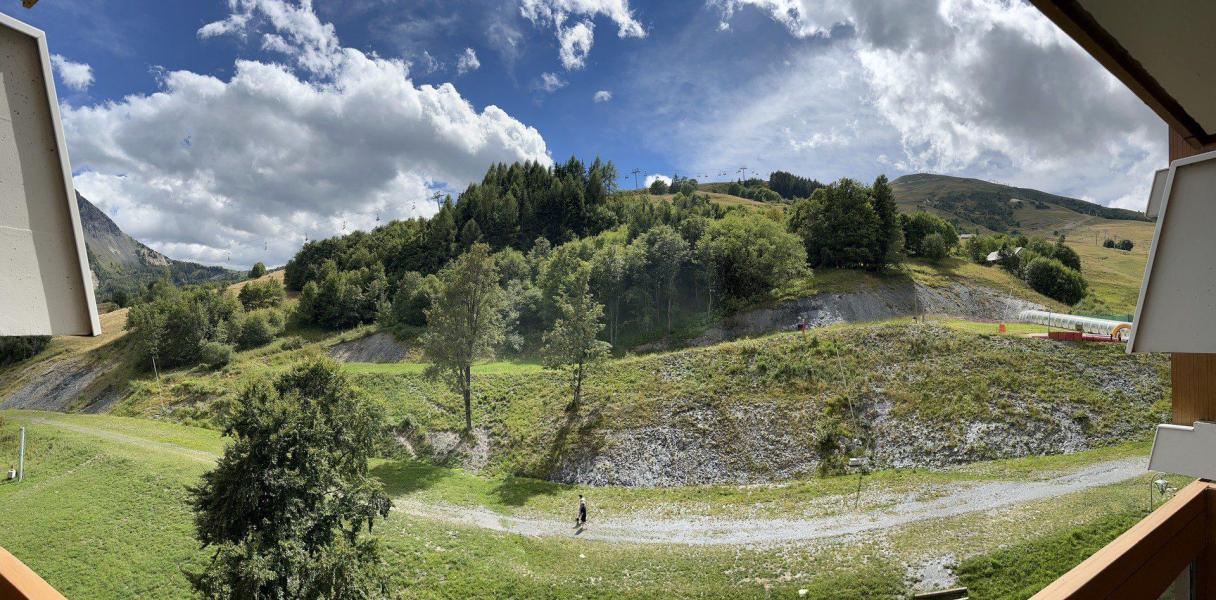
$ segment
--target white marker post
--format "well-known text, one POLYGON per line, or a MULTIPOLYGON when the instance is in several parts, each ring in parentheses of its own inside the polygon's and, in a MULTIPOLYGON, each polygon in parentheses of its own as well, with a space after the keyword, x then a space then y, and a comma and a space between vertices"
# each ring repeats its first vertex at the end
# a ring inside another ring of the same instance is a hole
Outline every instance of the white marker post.
POLYGON ((24 426, 19 429, 19 453, 18 476, 18 482, 23 481, 24 471, 25 443, 25 435, 26 431, 24 426))

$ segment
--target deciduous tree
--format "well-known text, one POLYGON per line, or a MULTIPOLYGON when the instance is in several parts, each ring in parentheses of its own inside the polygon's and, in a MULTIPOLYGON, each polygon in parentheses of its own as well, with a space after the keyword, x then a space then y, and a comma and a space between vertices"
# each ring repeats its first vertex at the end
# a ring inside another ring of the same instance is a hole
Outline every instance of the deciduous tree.
POLYGON ((427 331, 422 341, 425 354, 432 363, 427 371, 430 376, 443 379, 462 396, 464 404, 466 432, 472 431, 472 388, 471 367, 475 360, 490 355, 503 336, 501 316, 502 294, 498 284, 498 274, 488 245, 479 243, 473 245, 466 253, 453 260, 439 275, 439 286, 432 306, 426 311, 427 331))

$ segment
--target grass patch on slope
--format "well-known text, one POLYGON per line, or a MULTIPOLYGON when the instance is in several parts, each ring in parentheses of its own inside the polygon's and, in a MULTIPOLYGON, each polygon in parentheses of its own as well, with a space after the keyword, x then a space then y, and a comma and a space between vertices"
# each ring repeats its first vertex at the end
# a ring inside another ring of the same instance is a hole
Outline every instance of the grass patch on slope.
POLYGON ((1090 293, 1113 314, 1129 314, 1134 313, 1156 223, 1132 221, 1102 221, 1090 224, 1069 234, 1067 242, 1081 257, 1083 273, 1090 284, 1090 293), (1131 239, 1135 244, 1131 252, 1103 247, 1102 242, 1108 238, 1116 240, 1131 239))

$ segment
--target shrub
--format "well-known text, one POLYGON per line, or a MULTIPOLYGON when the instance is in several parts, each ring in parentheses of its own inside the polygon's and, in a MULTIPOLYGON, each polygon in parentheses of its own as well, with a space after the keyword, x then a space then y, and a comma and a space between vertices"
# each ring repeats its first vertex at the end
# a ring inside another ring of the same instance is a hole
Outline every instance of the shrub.
POLYGON ((903 231, 905 247, 909 254, 925 256, 923 245, 924 239, 933 234, 939 234, 947 252, 959 243, 957 231, 953 225, 937 216, 923 211, 918 211, 909 215, 901 214, 899 218, 903 231))
POLYGON ((291 336, 293 337, 286 338, 280 346, 282 350, 298 350, 304 347, 304 340, 298 336, 291 336))
POLYGON ((1126 251, 1132 250, 1135 244, 1129 239, 1124 239, 1119 241, 1117 245, 1118 249, 1126 251))
POLYGON ((262 346, 269 343, 282 331, 284 324, 284 317, 280 311, 273 309, 264 309, 249 313, 239 320, 234 335, 237 346, 242 349, 248 349, 262 346))
POLYGON ((1109 238, 1104 240, 1103 246, 1106 248, 1115 248, 1116 244, 1115 240, 1109 238))
POLYGON ((267 271, 266 267, 263 262, 258 261, 252 268, 249 273, 249 279, 256 279, 261 277, 265 275, 267 271))
POLYGON ((668 183, 657 178, 649 187, 649 193, 653 195, 663 195, 669 193, 669 187, 668 183))
POLYGON ((220 342, 210 341, 204 343, 200 349, 200 362, 205 365, 212 368, 218 368, 226 365, 231 361, 233 353, 233 346, 220 342))
POLYGON ((926 236, 921 240, 920 247, 920 254, 933 263, 937 263, 944 259, 949 253, 946 240, 940 233, 935 232, 926 236))
POLYGON ((285 297, 285 291, 282 285, 274 278, 263 282, 250 282, 243 286, 238 294, 238 299, 246 310, 252 310, 275 307, 279 306, 285 297))
POLYGON ((1066 266, 1057 259, 1040 256, 1029 262, 1025 269, 1025 278, 1030 287, 1040 293, 1070 306, 1077 303, 1084 297, 1087 290, 1087 283, 1079 272, 1066 266))
POLYGON ((0 337, 0 366, 14 363, 31 358, 46 348, 50 341, 50 336, 20 336, 16 337, 0 337))

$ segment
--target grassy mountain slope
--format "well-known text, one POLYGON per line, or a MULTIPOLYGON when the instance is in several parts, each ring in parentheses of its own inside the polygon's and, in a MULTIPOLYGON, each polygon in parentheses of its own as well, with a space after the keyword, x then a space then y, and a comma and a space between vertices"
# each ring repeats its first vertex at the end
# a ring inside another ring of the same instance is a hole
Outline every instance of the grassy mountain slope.
POLYGON ((903 176, 891 182, 897 202, 903 211, 927 210, 952 222, 963 231, 1000 232, 1019 231, 1025 233, 1050 234, 1056 231, 1064 232, 1101 219, 1116 220, 1147 221, 1142 214, 1129 210, 1105 207, 1081 200, 1059 196, 1027 188, 1018 188, 975 179, 923 173, 903 176))
POLYGON ((226 268, 170 259, 141 243, 125 233, 103 212, 77 191, 77 200, 89 261, 100 294, 104 299, 121 290, 133 290, 149 282, 165 278, 179 285, 208 282, 229 282, 239 280, 244 274, 226 268))

